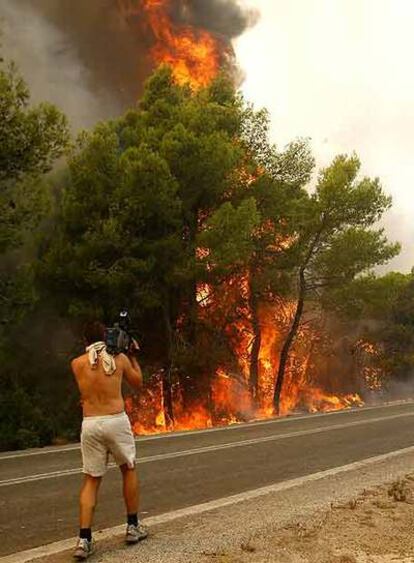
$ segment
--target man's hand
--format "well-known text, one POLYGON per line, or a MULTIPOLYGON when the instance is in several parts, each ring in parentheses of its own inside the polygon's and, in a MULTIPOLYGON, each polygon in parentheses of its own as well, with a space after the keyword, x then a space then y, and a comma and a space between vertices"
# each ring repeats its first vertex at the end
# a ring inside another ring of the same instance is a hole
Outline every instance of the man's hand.
POLYGON ((132 338, 131 339, 130 345, 128 351, 128 356, 133 356, 133 357, 140 351, 140 347, 138 342, 136 339, 132 338))

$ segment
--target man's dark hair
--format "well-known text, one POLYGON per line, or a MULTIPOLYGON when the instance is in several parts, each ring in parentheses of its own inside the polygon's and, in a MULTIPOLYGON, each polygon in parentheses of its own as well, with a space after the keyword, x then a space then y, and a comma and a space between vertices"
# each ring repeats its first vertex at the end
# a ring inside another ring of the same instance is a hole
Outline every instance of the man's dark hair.
POLYGON ((96 342, 105 340, 105 326, 99 321, 93 321, 85 324, 83 332, 83 335, 88 346, 96 342))

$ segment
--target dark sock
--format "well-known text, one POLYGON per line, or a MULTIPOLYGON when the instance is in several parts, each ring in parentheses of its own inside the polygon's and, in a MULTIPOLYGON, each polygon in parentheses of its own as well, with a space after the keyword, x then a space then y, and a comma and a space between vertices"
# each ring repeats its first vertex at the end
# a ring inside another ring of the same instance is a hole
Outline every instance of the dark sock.
POLYGON ((128 525, 132 525, 137 526, 138 524, 138 518, 137 513, 133 514, 128 514, 127 517, 127 521, 128 525))
POLYGON ((92 539, 92 537, 91 528, 81 528, 80 531, 79 537, 82 539, 86 539, 90 542, 92 539))

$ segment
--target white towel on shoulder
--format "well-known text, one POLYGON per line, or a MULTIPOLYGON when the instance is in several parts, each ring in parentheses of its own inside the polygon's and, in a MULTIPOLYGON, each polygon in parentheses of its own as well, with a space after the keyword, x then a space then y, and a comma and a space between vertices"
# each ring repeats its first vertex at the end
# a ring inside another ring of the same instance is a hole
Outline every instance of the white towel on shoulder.
POLYGON ((105 342, 101 341, 102 342, 97 342, 87 347, 86 349, 92 369, 96 369, 98 365, 98 358, 101 358, 105 374, 109 376, 113 374, 116 370, 115 358, 107 352, 106 346, 105 342))

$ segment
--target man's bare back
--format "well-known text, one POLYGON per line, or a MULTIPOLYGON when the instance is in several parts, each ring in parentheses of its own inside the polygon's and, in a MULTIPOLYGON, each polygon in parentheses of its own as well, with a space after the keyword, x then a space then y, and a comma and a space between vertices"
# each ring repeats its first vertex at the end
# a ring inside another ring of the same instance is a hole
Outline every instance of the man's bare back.
POLYGON ((99 356, 97 366, 91 366, 87 352, 72 361, 72 369, 79 388, 84 417, 101 416, 111 415, 120 413, 124 411, 124 401, 122 395, 122 380, 124 375, 131 387, 138 388, 142 386, 142 374, 138 363, 132 356, 131 360, 124 354, 117 355, 115 359, 116 369, 112 375, 106 375, 102 364, 102 360, 99 356))

